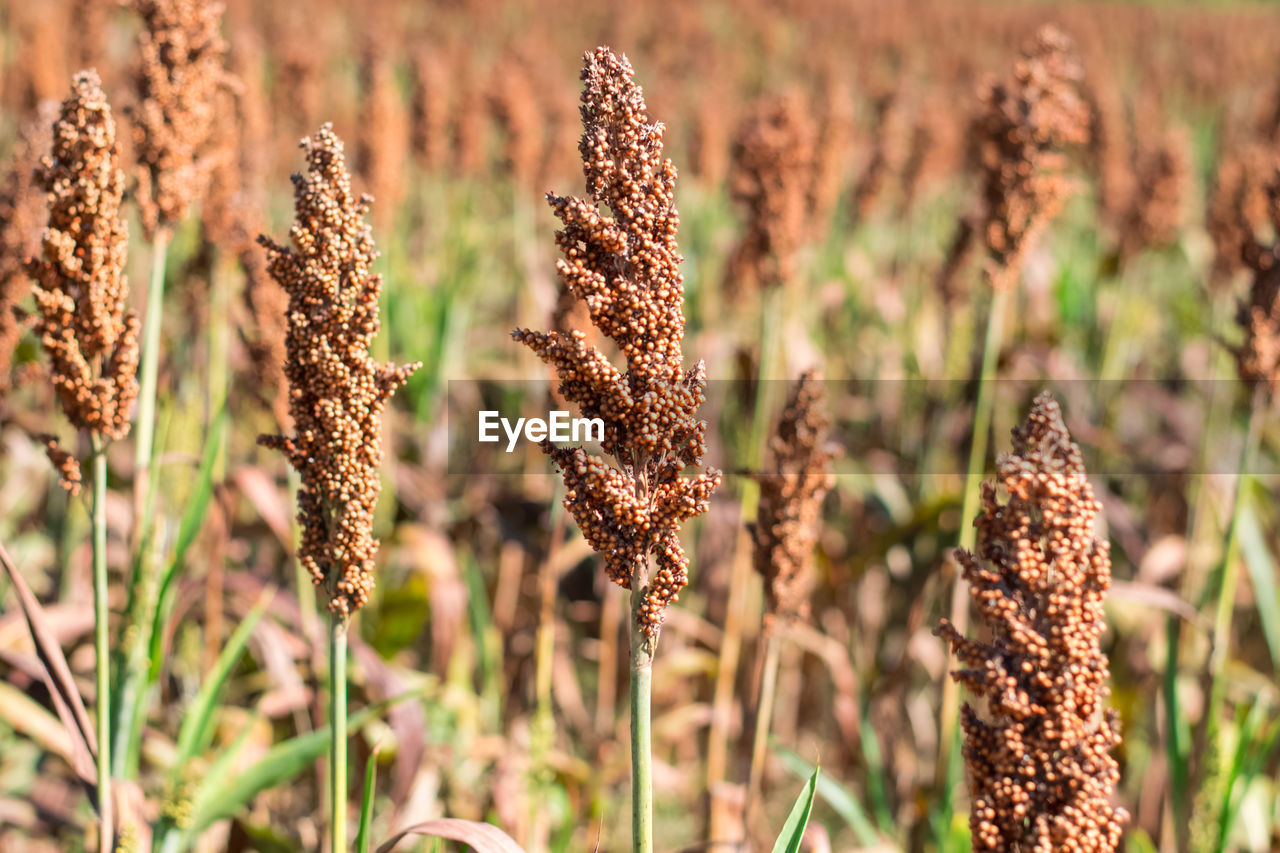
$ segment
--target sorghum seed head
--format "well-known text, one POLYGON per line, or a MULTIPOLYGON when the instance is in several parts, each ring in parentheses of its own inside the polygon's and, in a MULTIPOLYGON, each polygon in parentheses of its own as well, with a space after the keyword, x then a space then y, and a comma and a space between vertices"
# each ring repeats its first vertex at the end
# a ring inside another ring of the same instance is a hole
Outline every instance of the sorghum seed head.
POLYGON ((1127 813, 1110 802, 1120 773, 1110 750, 1120 742, 1115 713, 1104 710, 1110 669, 1098 642, 1105 629, 1103 602, 1111 581, 1108 543, 1093 539, 1093 523, 1101 508, 1088 482, 1079 447, 1070 440, 1057 403, 1046 393, 1036 398, 1027 420, 1013 431, 1014 452, 998 459, 998 479, 1010 497, 1001 505, 993 483, 984 483, 976 553, 959 552, 960 565, 991 638, 986 642, 965 638, 945 619, 937 630, 966 668, 952 674, 955 679, 987 702, 988 720, 966 703, 961 717, 972 802, 970 822, 975 849, 1046 849, 1105 853, 1117 849, 1127 813))
POLYGON ((584 130, 579 146, 589 199, 547 195, 562 226, 555 239, 564 257, 556 264, 564 288, 587 305, 591 323, 622 352, 627 370, 621 371, 579 331, 541 333, 519 328, 512 335, 557 369, 560 395, 577 404, 585 417, 601 417, 605 425, 603 447, 617 465, 577 448, 561 448, 544 441, 543 447, 560 468, 566 487, 565 504, 594 550, 602 556, 609 578, 643 597, 635 611, 641 627, 651 638, 659 632, 665 608, 688 582, 688 562, 677 535, 684 521, 707 510, 710 496, 722 479, 719 471, 707 467, 692 478, 681 475, 686 467, 702 468, 707 424, 695 416, 705 397, 705 368, 701 363, 687 371, 683 365, 683 282, 676 236, 679 222, 674 203, 675 167, 663 154, 663 124, 651 121, 628 59, 602 46, 584 57, 582 111, 584 130), (657 570, 650 576, 650 558, 657 570))
POLYGON ((984 96, 985 107, 976 123, 985 207, 981 233, 988 252, 988 277, 993 287, 1006 290, 1016 284, 1024 258, 1041 231, 1060 210, 1073 185, 1063 174, 1065 163, 1060 147, 1087 142, 1089 115, 1077 89, 1083 75, 1070 39, 1053 25, 1045 25, 1015 65, 1012 82, 991 85, 984 96))
POLYGON ((416 363, 400 366, 377 364, 367 350, 379 327, 378 302, 382 279, 369 271, 376 255, 370 228, 364 221, 370 199, 353 195, 341 142, 327 124, 302 144, 307 154, 308 174, 294 176, 295 222, 291 229, 292 248, 259 236, 269 255, 269 273, 289 295, 285 372, 288 379, 294 435, 260 436, 260 444, 281 450, 300 475, 299 520, 303 529, 299 558, 317 584, 324 584, 329 595, 329 610, 346 619, 367 601, 374 584, 373 567, 378 544, 372 533, 373 514, 380 489, 378 469, 382 458, 381 416, 390 396, 420 366, 416 363))
POLYGON ((204 196, 213 163, 204 150, 216 117, 217 92, 228 80, 222 64, 226 45, 219 32, 223 6, 208 0, 133 0, 132 6, 143 20, 138 46, 140 61, 136 76, 138 103, 130 110, 135 151, 138 162, 138 195, 145 234, 150 240, 161 230, 169 230, 184 218, 190 205, 204 196))
POLYGON ((116 440, 128 432, 130 415, 137 393, 137 317, 125 308, 128 289, 124 271, 127 251, 127 230, 119 212, 125 179, 119 163, 114 120, 95 71, 79 72, 53 126, 52 154, 43 159, 35 180, 47 192, 50 205, 48 224, 43 237, 43 257, 27 262, 37 309, 31 323, 49 358, 49 376, 69 419, 76 427, 116 440))
POLYGON ((815 163, 816 128, 806 101, 796 93, 759 102, 738 129, 733 145, 729 180, 732 197, 746 213, 747 228, 725 271, 725 290, 737 294, 760 287, 779 287, 793 280, 798 253, 807 236, 815 163))
POLYGON ((756 476, 761 488, 755 530, 754 566, 763 579, 770 614, 783 618, 803 617, 807 609, 806 598, 814 546, 820 531, 822 500, 835 482, 831 465, 835 452, 826 443, 831 422, 823 411, 823 394, 820 376, 811 371, 803 374, 792 388, 770 444, 775 466, 775 472, 756 476))

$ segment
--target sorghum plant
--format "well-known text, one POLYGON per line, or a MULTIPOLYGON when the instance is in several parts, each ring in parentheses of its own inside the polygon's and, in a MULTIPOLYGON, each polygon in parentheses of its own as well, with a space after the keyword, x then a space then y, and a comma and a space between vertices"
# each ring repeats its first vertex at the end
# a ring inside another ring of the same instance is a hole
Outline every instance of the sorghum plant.
POLYGON ((290 231, 292 248, 259 236, 269 255, 269 273, 289 296, 285 364, 294 434, 260 436, 259 444, 280 450, 299 474, 298 517, 303 533, 297 558, 327 594, 330 619, 332 845, 335 851, 346 849, 346 634, 350 618, 367 600, 374 586, 373 569, 378 543, 373 534, 373 515, 380 489, 378 470, 382 456, 381 416, 391 396, 420 365, 380 365, 371 358, 368 347, 378 332, 381 277, 370 271, 376 256, 371 230, 364 220, 371 198, 353 194, 341 142, 328 124, 304 142, 309 173, 294 176, 295 222, 290 231))
POLYGON ((544 119, 540 112, 530 65, 519 53, 513 51, 500 59, 492 71, 488 85, 487 104, 495 124, 501 131, 503 138, 502 168, 515 187, 522 190, 532 186, 537 176, 542 157, 542 141, 544 133, 544 119))
POLYGON ((814 547, 821 529, 821 504, 834 483, 832 464, 835 452, 827 442, 831 422, 823 410, 823 390, 819 374, 808 370, 794 383, 770 443, 775 471, 755 476, 761 487, 754 532, 753 564, 764 583, 767 606, 764 640, 766 646, 749 776, 747 810, 750 815, 756 804, 776 690, 779 663, 778 634, 787 621, 807 616, 814 547))
POLYGON ((139 63, 136 75, 137 102, 130 111, 138 184, 137 193, 145 236, 152 242, 152 262, 142 347, 138 426, 135 435, 135 544, 140 544, 147 512, 149 474, 152 461, 166 252, 173 229, 185 217, 190 206, 204 196, 215 160, 205 151, 215 119, 218 90, 229 82, 222 63, 226 46, 219 33, 222 7, 208 0, 133 0, 132 6, 144 22, 138 38, 139 63))
POLYGON ((794 383, 770 443, 775 468, 773 472, 756 476, 761 491, 754 534, 754 567, 764 581, 770 620, 803 617, 807 610, 806 598, 813 551, 820 528, 820 512, 823 499, 834 483, 832 468, 834 450, 826 444, 831 421, 822 410, 824 396, 820 376, 809 370, 794 383))
POLYGON ((725 291, 739 294, 759 288, 779 287, 794 280, 797 255, 806 238, 810 220, 810 193, 814 172, 816 128, 805 99, 796 93, 759 102, 738 128, 733 144, 729 179, 732 196, 745 213, 748 226, 725 270, 725 291))
MULTIPOLYGON (((82 71, 74 78, 72 91, 54 124, 52 154, 42 160, 36 180, 49 196, 50 214, 43 240, 43 257, 28 263, 36 307, 31 323, 49 359, 49 377, 69 422, 90 435, 94 476, 92 505, 98 768, 97 782, 101 850, 113 850, 111 783, 111 694, 106 553, 106 442, 125 436, 137 394, 138 324, 136 316, 125 308, 128 289, 124 271, 129 238, 119 210, 125 181, 119 162, 114 120, 96 71, 82 71)), ((75 490, 80 480, 76 460, 49 440, 46 447, 66 486, 75 490)))
MULTIPOLYGON (((962 222, 944 267, 942 293, 954 290, 945 280, 959 268, 959 259, 968 254, 974 238, 980 236, 987 253, 986 278, 993 290, 988 312, 961 518, 970 518, 975 510, 988 443, 991 414, 991 382, 995 377, 1007 300, 1018 280, 1025 257, 1041 231, 1059 211, 1072 185, 1063 172, 1065 161, 1061 146, 1088 141, 1088 112, 1077 90, 1082 73, 1070 39, 1054 25, 1043 26, 1014 67, 1013 81, 990 86, 984 96, 984 108, 974 125, 983 192, 981 220, 962 222)), ((951 783, 958 771, 952 748, 958 696, 954 683, 943 683, 938 779, 948 803, 951 783)), ((969 614, 963 575, 952 588, 951 619, 963 634, 969 614)), ((963 527, 959 543, 960 549, 973 549, 973 527, 963 527)))
POLYGON ((1210 287, 1221 293, 1238 274, 1247 269, 1244 256, 1247 248, 1254 240, 1255 227, 1266 220, 1266 174, 1270 159, 1269 150, 1253 141, 1227 140, 1218 163, 1212 189, 1208 194, 1205 225, 1214 247, 1214 259, 1210 274, 1210 287))
POLYGON ((990 84, 983 95, 983 108, 971 127, 982 190, 982 202, 978 218, 962 222, 948 254, 939 288, 946 294, 955 288, 950 279, 970 252, 972 239, 980 237, 987 253, 986 278, 997 291, 1007 291, 1016 285, 1026 256, 1040 234, 1059 211, 1074 186, 1063 173, 1066 162, 1061 147, 1087 142, 1091 117, 1079 90, 1082 71, 1070 38, 1053 24, 1042 27, 1015 64, 1011 81, 990 84))
POLYGON ((1104 708, 1110 669, 1098 642, 1106 627, 1103 604, 1110 582, 1109 543, 1093 539, 1093 524, 1101 508, 1088 481, 1078 445, 1071 441, 1057 403, 1045 392, 1037 397, 1025 422, 1013 430, 1013 453, 1002 457, 997 465, 999 485, 1009 494, 1006 504, 998 501, 996 482, 983 483, 981 511, 974 523, 978 531, 976 552, 961 551, 958 557, 990 639, 968 639, 944 618, 937 631, 967 668, 952 673, 955 680, 986 701, 987 719, 966 702, 961 717, 971 796, 970 824, 974 849, 1056 851, 1112 851, 1118 848, 1127 813, 1110 802, 1120 771, 1110 751, 1120 742, 1116 712, 1104 708))
POLYGON ((1161 126, 1160 112, 1153 103, 1145 103, 1139 113, 1137 124, 1144 132, 1135 135, 1131 172, 1134 177, 1135 191, 1121 221, 1120 254, 1122 259, 1132 257, 1145 248, 1169 245, 1177 239, 1187 201, 1192 187, 1193 169, 1190 140, 1186 128, 1172 124, 1161 126))
POLYGON ((1078 89, 1083 74, 1069 37, 1055 26, 1043 26, 1014 68, 1013 81, 991 85, 984 97, 985 107, 974 127, 980 140, 979 162, 982 178, 984 205, 983 226, 979 229, 988 253, 988 279, 994 288, 1007 289, 1016 285, 1025 256, 1051 220, 1056 216, 1074 186, 1063 173, 1065 159, 1060 148, 1088 141, 1089 115, 1078 89))
POLYGON ((903 210, 909 212, 931 186, 950 177, 956 172, 963 157, 965 121, 955 106, 947 90, 931 90, 925 93, 912 130, 908 151, 901 169, 901 185, 903 210))
POLYGON ((618 347, 627 363, 624 373, 578 331, 544 333, 518 328, 512 335, 557 369, 560 394, 578 405, 585 417, 599 417, 606 423, 602 447, 612 460, 544 442, 543 449, 558 465, 566 485, 565 505, 604 564, 610 580, 631 591, 631 675, 633 832, 636 850, 652 851, 652 791, 649 721, 652 663, 665 611, 688 581, 688 562, 678 538, 682 523, 706 511, 722 473, 703 464, 706 424, 695 416, 705 396, 705 367, 701 362, 686 371, 681 346, 684 333, 683 286, 677 242, 678 215, 674 206, 675 166, 663 156, 663 125, 651 120, 629 61, 603 46, 584 56, 581 154, 589 198, 546 196, 563 226, 555 238, 564 257, 556 263, 563 285, 587 306, 592 324, 618 347), (681 475, 686 467, 702 468, 693 478, 681 475))
POLYGON ((1280 160, 1272 154, 1269 178, 1262 181, 1259 219, 1265 219, 1272 230, 1268 240, 1260 240, 1253 230, 1247 213, 1239 211, 1242 245, 1241 260, 1252 276, 1248 297, 1238 307, 1237 320, 1244 332, 1244 341, 1235 350, 1238 376, 1252 392, 1249 423, 1241 453, 1232 510, 1224 550, 1215 572, 1216 604, 1208 668, 1210 686, 1201 735, 1200 788, 1196 795, 1186 846, 1193 851, 1219 851, 1227 848, 1229 822, 1224 810, 1234 772, 1232 750, 1225 741, 1222 720, 1228 701, 1226 670, 1230 660, 1234 612, 1241 560, 1239 528, 1258 460, 1264 424, 1271 415, 1280 378, 1280 235, 1280 160))
POLYGON ((219 32, 223 7, 208 0, 134 0, 133 7, 145 25, 139 35, 140 64, 137 73, 138 102, 130 112, 138 164, 139 199, 146 238, 154 241, 158 232, 170 230, 185 217, 190 205, 203 197, 214 161, 203 155, 216 117, 216 92, 227 83, 222 59, 227 47, 219 32))

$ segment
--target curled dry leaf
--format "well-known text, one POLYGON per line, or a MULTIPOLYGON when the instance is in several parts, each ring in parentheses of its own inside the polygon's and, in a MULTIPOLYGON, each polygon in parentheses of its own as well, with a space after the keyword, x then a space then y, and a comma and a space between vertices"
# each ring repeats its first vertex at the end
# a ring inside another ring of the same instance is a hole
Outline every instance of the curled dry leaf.
POLYGON ((444 818, 424 822, 411 826, 394 835, 378 848, 378 853, 388 853, 402 840, 411 835, 420 835, 443 838, 464 843, 472 847, 478 853, 526 853, 507 833, 492 824, 458 819, 444 818))
POLYGON ((0 563, 18 595, 20 605, 28 624, 38 657, 43 665, 43 676, 59 718, 66 728, 71 740, 71 762, 74 770, 88 791, 90 802, 97 803, 96 786, 96 766, 97 744, 94 730, 62 650, 54 638, 38 601, 13 563, 6 550, 0 545, 0 563))

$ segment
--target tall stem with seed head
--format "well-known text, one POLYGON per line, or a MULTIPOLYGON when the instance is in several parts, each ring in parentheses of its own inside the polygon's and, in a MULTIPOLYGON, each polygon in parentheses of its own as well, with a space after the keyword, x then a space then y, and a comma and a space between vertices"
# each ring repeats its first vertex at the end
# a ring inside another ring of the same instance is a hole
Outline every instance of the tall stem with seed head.
MULTIPOLYGON (((970 551, 975 543, 972 521, 986 455, 991 415, 991 383, 995 375, 1008 294, 1018 282, 1025 259, 1075 186, 1064 174, 1065 160, 1061 148, 1086 142, 1089 135, 1089 113, 1079 89, 1083 73, 1071 39, 1053 24, 1042 27, 1015 63, 1010 80, 990 86, 984 94, 984 106, 972 128, 979 142, 979 165, 982 181, 981 222, 968 222, 961 228, 962 244, 981 234, 986 250, 986 278, 994 292, 988 320, 963 500, 959 548, 970 551)), ((954 683, 944 679, 935 785, 943 802, 937 816, 945 823, 951 812, 952 791, 960 775, 956 758, 958 693, 954 683)), ((968 589, 961 575, 954 584, 950 612, 952 622, 962 634, 968 623, 968 589)), ((939 825, 939 842, 946 845, 947 828, 939 825)))
MULTIPOLYGON (((114 846, 111 782, 111 750, 112 738, 108 577, 106 559, 106 448, 108 441, 125 436, 137 394, 137 317, 125 310, 128 287, 124 273, 128 238, 120 212, 124 181, 117 151, 114 120, 95 71, 77 73, 70 96, 64 101, 54 126, 52 153, 43 159, 36 178, 49 195, 50 211, 43 242, 43 257, 28 262, 28 272, 35 281, 33 327, 48 355, 50 379, 70 423, 90 436, 93 466, 92 535, 97 721, 97 776, 101 850, 108 853, 114 846)), ((49 456, 62 473, 64 486, 75 493, 79 487, 79 464, 50 437, 48 443, 49 456)))
POLYGON ((329 638, 331 751, 330 780, 332 850, 346 850, 347 732, 346 701, 347 633, 352 615, 367 602, 374 585, 373 570, 378 543, 373 534, 373 521, 381 484, 382 415, 391 396, 420 365, 378 364, 368 350, 380 327, 381 277, 370 270, 377 253, 365 217, 372 199, 353 194, 341 141, 327 124, 302 143, 307 155, 308 174, 294 176, 295 216, 290 247, 260 236, 269 258, 268 272, 289 296, 285 370, 290 388, 290 412, 295 434, 259 436, 259 444, 282 451, 299 476, 298 517, 303 529, 298 561, 326 591, 331 619, 329 638))
POLYGON ((145 235, 152 243, 152 268, 146 310, 138 425, 135 448, 136 467, 134 489, 134 548, 145 542, 155 425, 166 256, 173 233, 185 218, 192 204, 204 197, 216 159, 208 156, 207 148, 215 121, 217 94, 229 80, 222 61, 227 46, 220 34, 222 5, 211 0, 134 0, 129 4, 142 20, 137 46, 138 62, 135 72, 137 103, 130 111, 137 164, 138 198, 145 235))
POLYGON ((595 330, 613 341, 626 358, 626 372, 620 370, 580 331, 544 333, 518 328, 512 336, 557 369, 561 395, 604 423, 603 457, 544 441, 541 445, 560 470, 566 487, 564 503, 591 547, 600 555, 609 578, 632 593, 630 630, 633 835, 634 849, 649 853, 653 846, 653 806, 650 713, 653 660, 665 611, 688 581, 688 564, 678 536, 683 522, 706 511, 721 474, 701 464, 706 450, 706 424, 695 416, 705 397, 705 367, 683 367, 684 293, 676 236, 679 220, 674 204, 675 167, 663 154, 663 124, 651 120, 628 59, 602 46, 584 57, 581 153, 589 198, 547 196, 563 226, 555 240, 564 256, 556 265, 566 291, 586 304, 595 330), (695 477, 683 475, 688 468, 699 469, 695 477))

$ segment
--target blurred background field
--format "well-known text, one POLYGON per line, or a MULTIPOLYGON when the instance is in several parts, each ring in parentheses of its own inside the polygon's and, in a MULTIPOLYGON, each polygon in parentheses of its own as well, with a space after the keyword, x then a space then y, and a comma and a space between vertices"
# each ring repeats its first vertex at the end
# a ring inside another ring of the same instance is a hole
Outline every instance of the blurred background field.
MULTIPOLYGON (((298 139, 332 120, 368 193, 385 286, 379 358, 423 362, 389 414, 377 593, 354 624, 352 710, 416 689, 360 731, 353 776, 377 753, 376 838, 412 821, 443 815, 497 822, 531 851, 627 848, 626 605, 564 512, 550 462, 532 448, 487 477, 447 417, 484 394, 506 413, 545 412, 550 374, 508 336, 517 325, 543 329, 561 306, 548 192, 582 193, 578 70, 583 52, 604 43, 629 56, 677 167, 688 324, 685 358, 705 360, 712 385, 710 456, 728 475, 708 514, 689 529, 692 584, 669 615, 653 683, 657 848, 683 850, 742 835, 771 840, 816 761, 823 770, 809 838, 813 850, 965 850, 968 828, 963 778, 937 769, 947 648, 931 632, 948 609, 990 293, 976 255, 949 266, 955 234, 980 201, 970 126, 988 75, 1006 76, 1027 37, 1051 20, 1076 41, 1093 140, 1069 154, 1076 191, 1029 256, 1002 323, 987 472, 1036 391, 1054 388, 1088 460, 1115 563, 1105 645, 1123 728, 1119 798, 1132 815, 1127 850, 1185 851, 1206 789, 1229 821, 1217 850, 1280 850, 1280 571, 1275 419, 1262 421, 1257 451, 1240 477, 1252 392, 1237 376, 1238 306, 1256 276, 1240 259, 1246 244, 1274 245, 1266 191, 1280 153, 1280 16, 1271 4, 758 0, 740 3, 315 2, 266 4, 228 0, 223 21, 229 79, 219 100, 211 189, 169 248, 160 386, 157 542, 172 556, 186 518, 199 525, 181 560, 176 607, 164 631, 160 700, 141 737, 140 787, 158 810, 190 802, 208 763, 173 772, 175 732, 227 639, 269 584, 280 589, 237 661, 216 713, 216 743, 238 738, 244 765, 321 724, 314 599, 294 570, 291 492, 284 460, 253 442, 282 423, 282 302, 253 237, 287 233, 298 139), (789 378, 820 368, 842 453, 824 511, 808 620, 786 635, 760 826, 738 827, 761 663, 762 588, 747 566, 757 490, 744 473, 758 469, 789 378), (797 250, 783 283, 753 282, 734 266, 744 232, 743 121, 785 108, 784 174, 803 184, 800 207, 770 214, 797 250), (1204 743, 1214 641, 1228 645, 1221 744, 1204 743), (1206 771, 1216 748, 1238 759, 1225 780, 1206 771)), ((0 414, 0 537, 45 605, 86 697, 93 694, 87 509, 59 489, 39 434, 71 435, 38 371, 38 345, 19 330, 0 414)), ((11 0, 0 7, 0 150, 14 175, 32 166, 23 144, 43 102, 63 98, 74 70, 97 67, 127 143, 136 16, 108 0, 11 0)), ((80 850, 90 821, 9 588, 0 588, 0 850, 80 850)), ((323 776, 303 763, 206 828, 195 850, 316 850, 323 776)), ((44 199, 12 178, 0 209, 0 287, 27 306, 19 258, 38 250, 44 199)), ((123 496, 109 510, 113 573, 126 573, 132 508, 123 496)), ((131 222, 130 280, 141 312, 151 254, 131 222)), ((110 469, 127 478, 132 447, 113 446, 110 469)))

